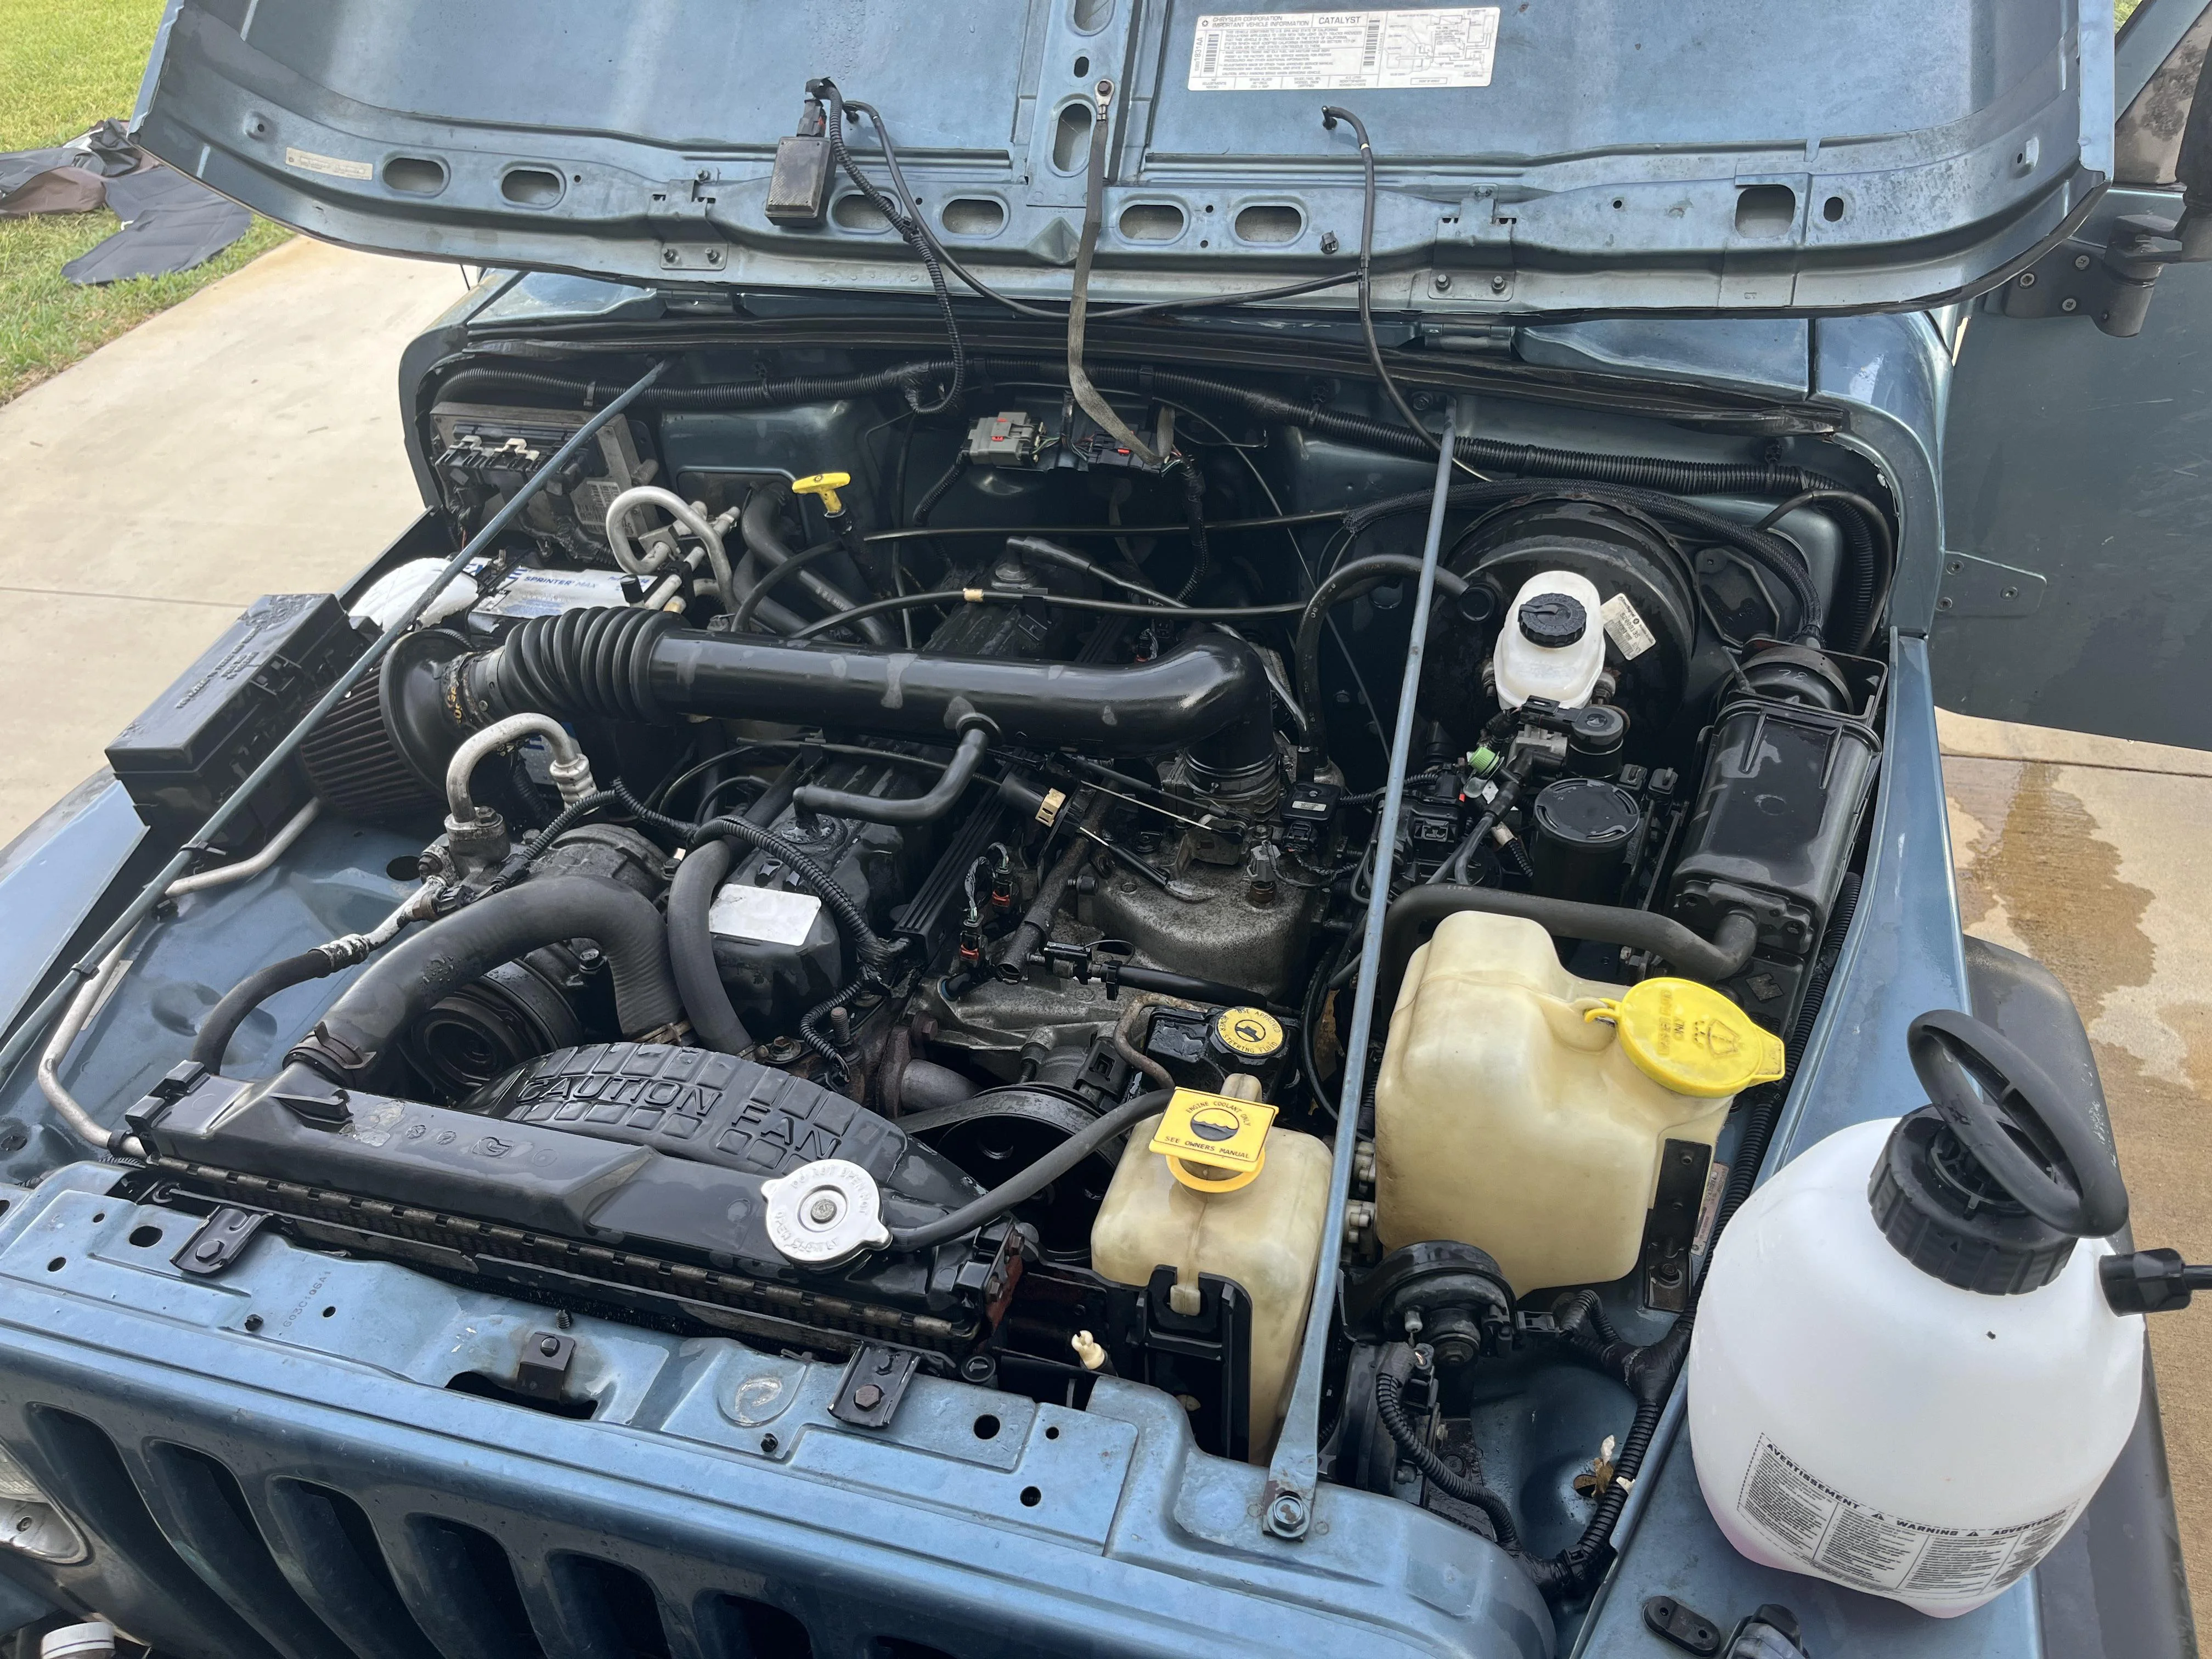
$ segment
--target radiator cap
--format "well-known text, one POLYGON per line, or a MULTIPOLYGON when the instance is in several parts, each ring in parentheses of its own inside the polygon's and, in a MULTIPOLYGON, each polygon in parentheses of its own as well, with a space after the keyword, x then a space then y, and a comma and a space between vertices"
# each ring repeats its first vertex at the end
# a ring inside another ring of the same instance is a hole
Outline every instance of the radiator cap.
POLYGON ((783 1176, 764 1182, 760 1190, 767 1202, 765 1224, 770 1242, 787 1260, 808 1267, 829 1267, 842 1264, 868 1249, 889 1245, 891 1236, 881 1220, 879 1194, 874 1178, 858 1164, 833 1158, 809 1163, 783 1176))

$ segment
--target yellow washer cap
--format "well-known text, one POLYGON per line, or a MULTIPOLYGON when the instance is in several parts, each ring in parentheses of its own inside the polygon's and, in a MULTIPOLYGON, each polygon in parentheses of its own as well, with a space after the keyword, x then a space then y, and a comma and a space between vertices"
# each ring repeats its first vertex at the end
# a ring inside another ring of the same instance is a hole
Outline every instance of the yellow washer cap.
POLYGON ((1620 1045, 1640 1070, 1666 1088, 1692 1097, 1726 1098, 1753 1085, 1778 1079, 1784 1073, 1784 1045, 1716 989, 1680 978, 1652 978, 1638 983, 1616 1000, 1609 1000, 1589 1011, 1585 1018, 1609 1018, 1615 1023, 1620 1045))

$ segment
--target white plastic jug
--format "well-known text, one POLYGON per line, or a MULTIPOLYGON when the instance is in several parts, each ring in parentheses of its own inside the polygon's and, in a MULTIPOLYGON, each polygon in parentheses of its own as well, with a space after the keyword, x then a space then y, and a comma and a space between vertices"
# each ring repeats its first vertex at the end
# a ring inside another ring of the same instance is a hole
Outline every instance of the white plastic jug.
POLYGON ((1861 1123, 1830 1136, 1784 1167, 1754 1194, 1721 1235, 1699 1303, 1687 1364, 1688 1417, 1698 1483, 1723 1534, 1747 1558, 1893 1599, 1933 1616, 1955 1616, 1984 1604, 2023 1575, 2059 1540, 2100 1486, 2130 1434, 2141 1401, 2142 1318, 2114 1312, 2099 1280, 2104 1237, 2124 1224, 2127 1201, 2108 1143, 2035 1063, 1998 1034, 1965 1015, 1941 1011, 1916 1021, 1911 1036, 1915 1066, 1936 1103, 1905 1117, 1861 1123), (1969 1080, 1965 1060, 2008 1080, 1997 1106, 1969 1080), (2006 1133, 2006 1117, 2050 1157, 2048 1170, 2006 1133))
POLYGON ((1635 1264, 1668 1139, 1711 1144, 1737 1090, 1782 1073, 1782 1044, 1717 992, 1686 981, 1657 978, 1632 988, 1577 978, 1560 965, 1549 933, 1527 919, 1472 911, 1448 916, 1409 961, 1391 1024, 1376 1094, 1376 1226, 1385 1249, 1432 1239, 1470 1243, 1492 1255, 1516 1291, 1612 1281, 1635 1264))
POLYGON ((1546 697, 1566 708, 1580 708, 1589 701, 1605 664, 1605 638, 1599 592, 1589 578, 1570 570, 1542 572, 1524 582, 1505 615, 1492 660, 1497 694, 1504 708, 1518 708, 1532 697, 1546 697))

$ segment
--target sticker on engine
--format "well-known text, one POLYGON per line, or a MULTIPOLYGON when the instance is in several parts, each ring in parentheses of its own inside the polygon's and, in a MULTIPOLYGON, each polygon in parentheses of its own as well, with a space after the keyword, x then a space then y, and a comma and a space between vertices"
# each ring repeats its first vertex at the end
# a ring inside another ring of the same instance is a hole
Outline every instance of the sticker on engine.
POLYGON ((1492 81, 1501 8, 1474 8, 1203 15, 1197 19, 1187 84, 1192 92, 1488 87, 1492 81))
POLYGON ((815 895, 732 882, 721 888, 710 904, 708 916, 709 933, 734 939, 796 948, 805 943, 822 908, 822 900, 815 895))
POLYGON ((574 608, 620 607, 629 602, 625 577, 618 573, 605 571, 574 572, 526 568, 514 574, 472 608, 475 618, 511 620, 553 616, 574 608))
POLYGON ((1606 600, 1599 611, 1604 631, 1624 658, 1632 661, 1657 643, 1655 635, 1625 592, 1606 600))
POLYGON ((1854 1500, 1814 1477, 1761 1434, 1740 1486, 1738 1512, 1782 1553, 1805 1565, 1869 1590, 1901 1593, 1920 1601, 1976 1600, 2009 1585, 2032 1568, 2063 1534, 2081 1506, 2075 1504, 2040 1519, 2003 1528, 1981 1529, 1946 1528, 1901 1519, 1854 1500))
POLYGON ((373 177, 374 168, 367 162, 326 155, 289 146, 283 154, 287 167, 343 179, 366 180, 373 177))

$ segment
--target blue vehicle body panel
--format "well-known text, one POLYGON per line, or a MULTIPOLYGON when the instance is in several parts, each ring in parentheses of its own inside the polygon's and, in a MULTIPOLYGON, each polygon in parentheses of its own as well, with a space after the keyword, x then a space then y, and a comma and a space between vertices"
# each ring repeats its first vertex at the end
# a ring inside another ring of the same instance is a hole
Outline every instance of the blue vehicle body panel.
MULTIPOLYGON (((455 1390, 455 1376, 512 1375, 519 1343, 548 1322, 544 1309, 385 1263, 333 1258, 265 1236, 218 1282, 190 1281, 173 1267, 176 1217, 110 1198, 114 1168, 82 1162, 0 1197, 0 1439, 94 1534, 90 1565, 42 1569, 0 1547, 0 1577, 116 1613, 182 1654, 387 1655, 617 1655, 613 1620, 649 1607, 672 1656, 778 1653, 760 1632, 805 1629, 817 1655, 1309 1653, 1549 1659, 1553 1621, 1520 1571, 1486 1542, 1405 1503, 1325 1485, 1314 1536, 1291 1545, 1258 1528, 1261 1471, 1198 1455, 1177 1407, 1152 1390, 1103 1382, 1086 1413, 924 1378, 890 1431, 864 1439, 826 1416, 835 1367, 578 1318, 578 1387, 599 1403, 591 1421, 569 1421, 455 1390)), ((1901 1037, 1914 1014, 1972 998, 1952 880, 1927 655, 1942 541, 1938 439, 1949 360, 1927 319, 1897 315, 1775 325, 1682 321, 1559 327, 1539 349, 1673 379, 1702 350, 1718 379, 1825 399, 1893 483, 1904 535, 1883 769, 1861 906, 1780 1132, 1778 1162, 1848 1123, 1907 1109, 1920 1098, 1901 1037)), ((1655 1651, 1639 1603, 1662 1592, 1727 1621, 1769 1600, 1796 1609, 1820 1658, 2032 1659, 2047 1650, 2039 1574, 1966 1619, 1930 1622, 1877 1599, 1753 1565, 1725 1545, 1698 1493, 1676 1401, 1619 1534, 1625 1551, 1572 1650, 1629 1659, 1655 1651)), ((278 871, 183 902, 200 927, 155 926, 76 1054, 71 1085, 112 1117, 185 1054, 204 1010, 252 966, 376 920, 402 891, 385 866, 418 847, 396 833, 321 823, 278 871)), ((0 963, 17 1004, 128 857, 113 790, 55 831, 0 882, 9 915, 34 887, 43 907, 36 960, 0 963)), ((234 1053, 246 1070, 274 1061, 343 987, 343 976, 281 994, 242 1029, 234 1053)), ((27 1183, 54 1164, 30 1139, 47 1115, 27 1066, 0 1087, 0 1125, 27 1132, 0 1176, 27 1183)), ((2083 1549, 2156 1548, 2092 1508, 2083 1549)))
POLYGON ((536 1651, 496 1632, 501 1608, 518 1602, 547 1655, 614 1655, 608 1566, 647 1585, 670 1652, 739 1656, 744 1601, 766 1603, 804 1624, 816 1654, 857 1654, 886 1637, 972 1656, 1343 1653, 1542 1659, 1552 1651, 1551 1616, 1518 1569, 1495 1549, 1438 1518, 1375 1493, 1327 1488, 1316 1537, 1297 1546, 1266 1540, 1254 1525, 1265 1472, 1196 1453, 1181 1407, 1158 1390, 1106 1380, 1083 1412, 921 1377, 887 1430, 856 1432, 828 1415, 840 1368, 578 1317, 576 1386, 599 1403, 593 1421, 567 1421, 449 1389, 455 1375, 512 1373, 521 1343, 552 1323, 544 1308, 447 1285, 387 1263, 335 1259, 264 1235, 219 1282, 187 1279, 168 1259, 184 1240, 175 1212, 109 1199, 112 1170, 79 1164, 12 1200, 0 1234, 0 1441, 84 1522, 96 1547, 91 1565, 58 1575, 70 1589, 179 1653, 334 1655, 387 1571, 397 1599, 383 1610, 388 1653, 423 1653, 410 1621, 448 1655, 536 1651), (314 1516, 334 1489, 361 1507, 374 1530, 347 1559, 314 1516), (230 1481, 256 1523, 224 1538, 230 1481), (455 1553, 456 1526, 497 1540, 455 1553))

